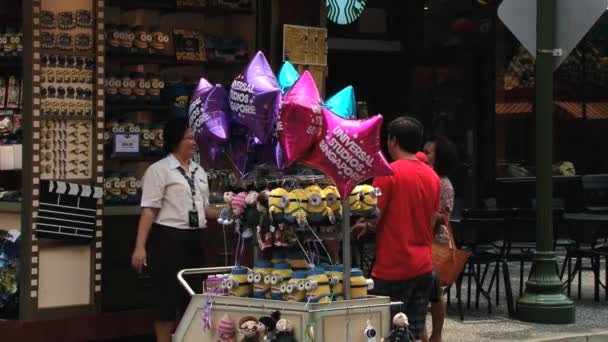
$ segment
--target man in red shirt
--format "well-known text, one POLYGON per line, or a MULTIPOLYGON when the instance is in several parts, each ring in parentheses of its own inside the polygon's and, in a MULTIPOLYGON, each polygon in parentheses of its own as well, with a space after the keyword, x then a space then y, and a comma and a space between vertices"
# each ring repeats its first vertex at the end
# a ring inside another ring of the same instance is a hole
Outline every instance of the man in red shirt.
POLYGON ((391 176, 377 177, 372 184, 380 189, 382 194, 379 198, 378 205, 381 214, 376 222, 360 220, 352 227, 359 237, 369 231, 376 231, 376 257, 372 273, 375 283, 375 294, 389 297, 393 300, 404 302, 400 309, 408 316, 410 328, 417 340, 427 341, 424 330, 426 316, 433 279, 432 242, 434 237, 433 226, 435 219, 435 214, 439 209, 440 179, 432 168, 416 158, 416 154, 422 143, 423 125, 417 120, 404 115, 392 121, 388 127, 388 151, 394 161, 391 165, 395 173, 391 176))

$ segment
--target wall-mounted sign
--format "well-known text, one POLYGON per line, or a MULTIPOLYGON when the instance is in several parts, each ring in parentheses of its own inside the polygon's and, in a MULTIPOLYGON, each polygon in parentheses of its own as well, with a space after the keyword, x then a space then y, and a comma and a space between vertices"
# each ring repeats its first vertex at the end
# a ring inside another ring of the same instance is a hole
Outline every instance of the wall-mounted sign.
POLYGON ((347 25, 352 23, 358 19, 361 15, 365 7, 366 0, 326 0, 327 15, 328 19, 337 24, 342 25, 347 25))

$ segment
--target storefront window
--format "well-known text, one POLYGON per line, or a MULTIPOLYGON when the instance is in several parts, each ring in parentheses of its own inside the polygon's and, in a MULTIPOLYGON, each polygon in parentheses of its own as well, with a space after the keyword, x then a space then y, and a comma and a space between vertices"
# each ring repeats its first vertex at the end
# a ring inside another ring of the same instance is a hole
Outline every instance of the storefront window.
MULTIPOLYGON (((600 173, 608 171, 608 164, 592 152, 599 151, 608 146, 601 136, 608 126, 608 105, 606 98, 608 63, 608 51, 605 46, 605 41, 608 36, 608 16, 604 15, 555 72, 554 88, 555 103, 554 112, 554 160, 556 164, 567 161, 572 162, 577 174, 600 173)), ((503 24, 499 20, 497 25, 496 42, 496 115, 495 119, 496 135, 496 173, 498 177, 534 176, 535 132, 535 99, 534 59, 503 24)))

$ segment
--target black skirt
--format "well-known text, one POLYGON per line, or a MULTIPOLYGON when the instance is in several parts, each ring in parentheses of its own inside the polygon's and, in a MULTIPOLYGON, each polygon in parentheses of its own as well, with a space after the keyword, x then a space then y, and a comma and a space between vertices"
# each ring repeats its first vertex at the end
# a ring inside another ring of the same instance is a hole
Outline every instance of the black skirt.
MULTIPOLYGON (((154 224, 151 229, 148 262, 152 283, 154 296, 153 300, 154 306, 158 311, 158 321, 175 321, 185 309, 190 299, 186 291, 177 280, 177 274, 180 270, 188 268, 199 268, 204 266, 204 254, 202 248, 202 229, 180 229, 154 224)), ((202 293, 202 277, 190 277, 186 279, 196 293, 202 293)))

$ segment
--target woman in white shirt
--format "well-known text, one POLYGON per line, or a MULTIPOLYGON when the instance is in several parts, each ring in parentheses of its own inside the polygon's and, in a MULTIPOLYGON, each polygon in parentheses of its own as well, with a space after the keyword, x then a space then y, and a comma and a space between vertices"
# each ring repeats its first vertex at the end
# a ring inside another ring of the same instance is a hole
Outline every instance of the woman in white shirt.
POLYGON ((191 160, 197 148, 192 132, 186 119, 171 119, 164 129, 164 148, 168 153, 165 158, 151 165, 146 171, 142 181, 141 213, 135 246, 131 262, 134 269, 140 273, 150 260, 151 275, 154 292, 154 299, 159 312, 154 324, 157 342, 169 342, 176 325, 177 309, 182 295, 176 277, 178 271, 185 268, 200 267, 203 263, 201 234, 207 223, 207 219, 216 219, 217 211, 209 208, 209 191, 207 174, 201 166, 191 160), (150 235, 149 247, 150 253, 149 258, 145 248, 150 235))

